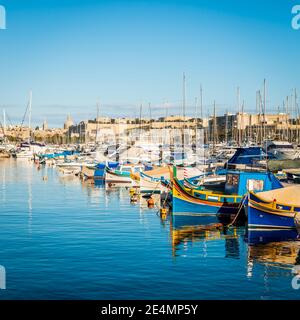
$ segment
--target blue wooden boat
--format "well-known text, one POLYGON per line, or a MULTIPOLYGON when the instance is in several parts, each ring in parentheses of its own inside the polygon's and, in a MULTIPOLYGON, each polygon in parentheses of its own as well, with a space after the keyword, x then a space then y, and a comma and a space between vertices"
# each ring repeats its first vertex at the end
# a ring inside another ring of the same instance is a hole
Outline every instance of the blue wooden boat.
POLYGON ((249 190, 254 191, 264 191, 283 187, 277 179, 272 173, 268 172, 244 171, 227 171, 225 183, 219 183, 213 186, 211 184, 208 188, 204 186, 198 189, 187 188, 184 183, 178 180, 176 176, 176 168, 172 169, 174 174, 172 182, 172 209, 174 215, 227 215, 236 214, 240 209, 244 197, 249 190))
POLYGON ((117 162, 108 162, 104 163, 99 163, 95 166, 86 166, 82 167, 81 171, 83 176, 87 179, 102 180, 106 179, 105 178, 106 168, 107 167, 111 169, 116 169, 119 165, 119 163, 117 162))
POLYGON ((78 151, 74 151, 64 150, 66 151, 58 152, 60 153, 56 152, 47 154, 43 154, 39 155, 38 156, 40 160, 55 159, 64 157, 65 159, 68 156, 75 155, 79 155, 79 153, 78 151))
POLYGON ((108 162, 106 163, 100 163, 96 165, 94 174, 94 178, 97 179, 103 180, 105 177, 106 167, 108 167, 110 169, 116 169, 119 165, 119 163, 117 162, 108 162))
POLYGON ((300 186, 298 185, 288 187, 264 192, 249 192, 248 199, 246 205, 246 210, 248 218, 248 227, 252 228, 295 229, 299 223, 300 211, 300 186))

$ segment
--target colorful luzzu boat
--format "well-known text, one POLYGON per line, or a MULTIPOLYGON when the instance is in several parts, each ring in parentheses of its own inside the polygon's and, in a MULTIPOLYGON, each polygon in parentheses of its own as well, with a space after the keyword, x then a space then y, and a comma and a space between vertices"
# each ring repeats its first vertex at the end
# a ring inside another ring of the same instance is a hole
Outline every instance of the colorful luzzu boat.
POLYGON ((242 205, 244 197, 249 191, 264 191, 283 187, 281 184, 271 172, 241 171, 228 171, 226 175, 226 183, 220 183, 215 186, 210 185, 208 190, 204 185, 203 190, 187 188, 184 184, 176 178, 176 168, 173 169, 174 175, 173 179, 172 200, 172 205, 173 215, 198 215, 202 216, 209 215, 216 215, 223 216, 237 214, 242 205))
POLYGON ((140 178, 139 182, 140 190, 141 193, 149 193, 153 194, 155 193, 160 194, 168 191, 167 187, 162 184, 162 182, 164 179, 164 177, 163 176, 159 178, 158 177, 154 177, 145 173, 146 172, 140 172, 140 178))
POLYGON ((248 227, 253 228, 294 229, 299 226, 300 216, 300 186, 296 185, 294 186, 259 193, 249 192, 246 208, 248 219, 248 227))
POLYGON ((103 163, 99 163, 95 166, 83 166, 81 169, 82 176, 83 176, 87 179, 102 180, 106 179, 105 178, 106 167, 110 168, 111 170, 116 169, 119 165, 119 163, 117 162, 107 162, 103 163))
POLYGON ((145 166, 141 165, 136 165, 129 164, 125 165, 121 165, 115 170, 113 170, 108 167, 105 168, 105 181, 109 183, 121 183, 130 184, 133 182, 132 178, 132 174, 134 174, 143 170, 145 166))

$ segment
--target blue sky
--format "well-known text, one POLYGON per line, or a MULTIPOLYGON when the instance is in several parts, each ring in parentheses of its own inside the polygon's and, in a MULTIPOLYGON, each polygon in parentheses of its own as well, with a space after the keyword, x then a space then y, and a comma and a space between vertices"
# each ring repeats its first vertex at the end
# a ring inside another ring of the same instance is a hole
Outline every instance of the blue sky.
POLYGON ((257 89, 262 89, 263 79, 267 78, 268 94, 268 110, 275 110, 294 87, 300 90, 299 71, 300 32, 291 28, 291 10, 298 0, 218 0, 154 1, 48 0, 0 0, 0 4, 5 6, 7 14, 7 30, 0 30, 0 108, 5 107, 13 123, 21 122, 28 98, 29 89, 33 89, 33 123, 40 124, 45 117, 52 126, 58 126, 62 124, 67 114, 71 113, 75 121, 95 117, 97 100, 101 101, 101 115, 124 116, 138 116, 139 104, 144 103, 144 116, 148 115, 147 103, 151 102, 154 116, 165 115, 164 102, 169 101, 170 114, 180 114, 182 95, 182 73, 186 72, 186 87, 188 114, 193 114, 195 97, 199 95, 199 88, 202 83, 205 114, 211 113, 214 99, 219 113, 236 110, 236 87, 241 87, 241 99, 245 101, 246 111, 255 109, 255 97, 257 89))

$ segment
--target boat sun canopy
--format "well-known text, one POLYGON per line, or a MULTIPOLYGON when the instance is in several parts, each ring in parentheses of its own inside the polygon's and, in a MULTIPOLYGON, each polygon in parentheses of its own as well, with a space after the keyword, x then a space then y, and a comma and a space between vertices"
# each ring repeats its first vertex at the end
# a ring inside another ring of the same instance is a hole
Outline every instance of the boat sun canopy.
POLYGON ((279 189, 262 192, 258 193, 259 198, 266 202, 272 202, 275 200, 279 203, 287 204, 291 204, 295 206, 300 206, 300 196, 299 198, 300 192, 300 186, 298 185, 294 185, 296 186, 292 186, 279 189))

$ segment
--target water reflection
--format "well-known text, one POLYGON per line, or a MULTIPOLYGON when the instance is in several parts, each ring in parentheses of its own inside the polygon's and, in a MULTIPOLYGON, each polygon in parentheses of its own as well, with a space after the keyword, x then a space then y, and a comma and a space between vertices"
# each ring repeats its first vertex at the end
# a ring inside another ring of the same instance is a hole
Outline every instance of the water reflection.
POLYGON ((180 256, 180 251, 183 245, 187 251, 190 243, 191 246, 197 243, 201 243, 203 258, 208 256, 209 243, 217 241, 217 242, 224 243, 224 247, 221 251, 217 248, 215 242, 212 246, 214 250, 212 254, 215 256, 238 259, 240 256, 240 251, 239 240, 241 229, 240 231, 236 228, 227 228, 220 219, 215 216, 201 216, 203 217, 189 215, 181 216, 173 215, 171 218, 170 226, 172 242, 172 251, 174 256, 180 256))
POLYGON ((253 276, 253 270, 256 264, 261 265, 265 267, 265 277, 268 277, 271 268, 290 270, 295 266, 300 264, 300 243, 297 231, 295 230, 249 230, 246 236, 246 240, 248 243, 248 277, 253 276))
POLYGON ((13 281, 11 281, 12 289, 5 293, 6 297, 19 298, 26 291, 26 298, 40 298, 42 290, 49 289, 42 297, 57 298, 56 291, 65 292, 67 298, 79 298, 74 293, 80 292, 80 298, 99 298, 99 290, 104 287, 100 297, 119 298, 128 298, 128 287, 132 288, 129 298, 152 297, 159 298, 158 294, 166 298, 243 299, 272 298, 299 299, 299 293, 291 287, 292 267, 300 264, 300 242, 296 231, 249 231, 244 227, 236 227, 226 228, 223 223, 214 216, 199 217, 187 216, 174 216, 160 212, 159 208, 161 200, 158 195, 154 195, 155 204, 152 208, 148 208, 147 197, 139 197, 137 202, 130 204, 130 190, 116 185, 105 185, 100 181, 83 181, 76 177, 61 177, 55 168, 34 165, 25 160, 9 160, 1 163, 0 179, 2 183, 1 222, 2 230, 0 239, 2 244, 1 259, 12 270, 16 270, 13 281), (24 283, 24 279, 30 280, 32 274, 36 275, 35 281, 24 283), (220 286, 223 290, 209 290, 220 286), (73 281, 66 281, 71 274, 73 281), (106 288, 113 288, 108 294, 106 288), (84 286, 79 280, 84 278, 84 286), (51 277, 44 277, 49 273, 51 277))

